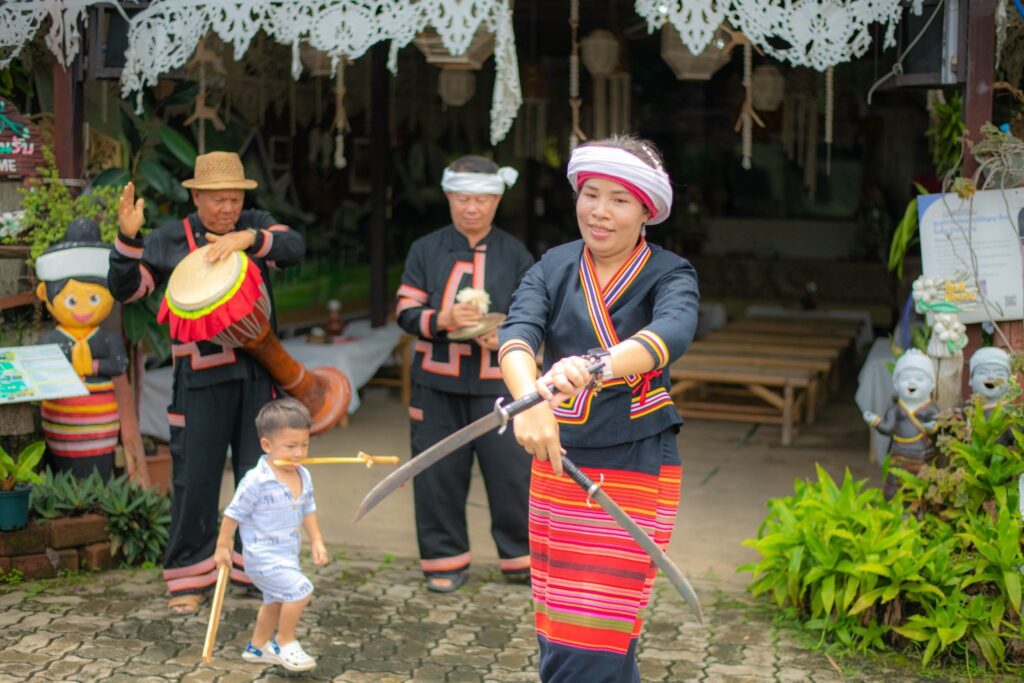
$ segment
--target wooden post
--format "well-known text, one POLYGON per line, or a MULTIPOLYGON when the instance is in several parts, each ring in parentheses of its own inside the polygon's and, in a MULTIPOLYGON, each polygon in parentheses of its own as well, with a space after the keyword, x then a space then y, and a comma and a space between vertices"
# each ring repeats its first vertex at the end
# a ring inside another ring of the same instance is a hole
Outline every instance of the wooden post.
MULTIPOLYGON (((974 0, 969 3, 968 30, 967 74, 965 88, 965 119, 967 135, 972 143, 981 140, 981 125, 992 120, 995 30, 994 21, 995 0, 974 0)), ((1021 321, 1006 321, 998 323, 1011 346, 1010 350, 1024 348, 1024 326, 1021 321)), ((981 345, 981 330, 979 324, 968 325, 968 345, 963 351, 964 362, 968 362, 970 357, 981 345)), ((965 154, 963 173, 965 177, 973 175, 977 168, 977 164, 969 151, 965 154)), ((965 370, 962 375, 963 396, 970 396, 969 373, 965 370)), ((995 345, 1004 346, 1002 339, 996 337, 995 345)))
MULTIPOLYGON (((967 78, 965 86, 965 114, 966 134, 972 144, 981 140, 981 128, 983 124, 991 121, 993 92, 995 29, 994 20, 995 0, 974 0, 965 4, 968 8, 967 78)), ((968 149, 964 159, 963 175, 968 178, 976 171, 977 164, 968 149)))
POLYGON ((388 287, 387 230, 390 211, 390 110, 389 101, 390 75, 387 70, 388 45, 378 42, 371 49, 371 209, 370 236, 371 275, 370 290, 370 305, 371 323, 373 327, 383 326, 387 323, 389 306, 388 287))
MULTIPOLYGON (((84 166, 83 87, 77 76, 78 58, 66 69, 56 62, 53 65, 54 149, 55 160, 60 177, 64 179, 78 179, 82 177, 84 166)), ((71 186, 72 193, 78 193, 78 188, 71 186)))

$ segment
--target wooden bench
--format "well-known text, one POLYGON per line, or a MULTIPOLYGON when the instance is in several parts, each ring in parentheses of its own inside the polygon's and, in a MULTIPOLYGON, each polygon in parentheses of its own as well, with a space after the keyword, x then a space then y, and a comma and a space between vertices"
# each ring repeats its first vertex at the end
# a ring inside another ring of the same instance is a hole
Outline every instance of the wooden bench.
POLYGON ((673 384, 670 392, 681 415, 693 418, 781 425, 781 445, 790 446, 798 432, 801 414, 804 409, 815 404, 818 380, 817 373, 812 370, 773 368, 754 368, 707 364, 694 357, 684 356, 670 366, 670 376, 673 384), (733 400, 710 400, 711 388, 728 397, 737 395, 757 399, 760 403, 741 402, 733 400))
POLYGON ((848 338, 825 335, 792 335, 794 334, 754 331, 732 331, 728 327, 711 332, 705 338, 709 340, 717 340, 744 343, 765 343, 805 347, 818 347, 845 350, 852 345, 852 338, 848 338))
POLYGON ((830 386, 833 391, 838 390, 840 382, 842 350, 816 347, 798 347, 779 344, 731 342, 705 339, 693 342, 686 354, 708 352, 738 354, 753 356, 824 360, 830 364, 830 386))
POLYGON ((737 331, 823 335, 843 337, 854 339, 858 336, 862 323, 858 321, 838 320, 797 320, 766 318, 741 318, 728 323, 725 329, 737 331))
POLYGON ((817 408, 825 403, 828 397, 832 381, 833 364, 827 360, 823 359, 777 356, 767 356, 748 354, 735 354, 706 350, 688 351, 682 360, 686 363, 759 369, 801 370, 816 373, 817 377, 816 395, 817 401, 810 401, 807 407, 807 423, 815 422, 817 408))

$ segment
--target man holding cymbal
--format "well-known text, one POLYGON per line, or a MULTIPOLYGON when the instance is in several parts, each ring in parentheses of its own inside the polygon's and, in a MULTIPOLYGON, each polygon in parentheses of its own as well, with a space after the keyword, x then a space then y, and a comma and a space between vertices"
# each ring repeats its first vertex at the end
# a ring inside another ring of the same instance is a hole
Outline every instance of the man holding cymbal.
MULTIPOLYGON (((448 200, 452 223, 415 241, 408 254, 397 301, 398 324, 417 338, 413 366, 413 391, 409 409, 411 421, 411 448, 413 456, 492 410, 495 399, 506 393, 497 359, 497 330, 517 285, 534 260, 520 240, 491 224, 504 191, 516 181, 517 172, 480 156, 464 156, 445 168, 441 185, 448 200)), ((509 432, 487 434, 414 478, 415 513, 421 564, 430 591, 453 592, 465 582, 471 559, 466 518, 466 504, 475 452, 488 494, 492 535, 497 546, 502 572, 512 580, 529 580, 528 498, 530 465, 509 432)))
MULTIPOLYGON (((210 341, 183 342, 172 339, 172 351, 175 361, 172 405, 168 407, 173 465, 173 492, 170 535, 165 554, 164 575, 171 597, 168 608, 178 613, 193 614, 216 582, 217 570, 214 557, 218 528, 218 501, 227 448, 231 447, 235 483, 256 463, 262 453, 255 428, 255 417, 264 404, 275 398, 276 389, 268 372, 242 349, 222 346, 210 341)), ((243 164, 236 153, 214 152, 196 157, 195 177, 182 183, 190 192, 197 211, 180 220, 166 222, 144 238, 139 231, 144 222, 143 199, 135 200, 133 183, 125 185, 119 208, 120 230, 110 257, 109 286, 114 297, 125 304, 142 298, 165 285, 177 265, 191 252, 209 243, 207 261, 219 261, 242 250, 258 267, 270 298, 269 267, 282 268, 300 262, 305 250, 304 237, 276 221, 268 212, 243 208, 245 190, 255 189, 257 182, 245 178, 243 164)), ((245 573, 240 547, 235 548, 231 578, 237 585, 252 585, 245 573)), ((271 328, 276 327, 271 309, 271 328)))

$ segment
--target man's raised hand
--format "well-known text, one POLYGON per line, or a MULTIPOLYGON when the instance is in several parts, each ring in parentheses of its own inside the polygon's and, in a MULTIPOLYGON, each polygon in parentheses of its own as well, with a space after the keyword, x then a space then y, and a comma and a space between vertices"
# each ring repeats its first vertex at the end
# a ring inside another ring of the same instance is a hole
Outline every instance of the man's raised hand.
POLYGON ((135 201, 134 186, 133 182, 129 181, 125 186, 121 195, 118 210, 119 224, 121 233, 130 238, 135 238, 144 222, 144 201, 141 197, 135 201))

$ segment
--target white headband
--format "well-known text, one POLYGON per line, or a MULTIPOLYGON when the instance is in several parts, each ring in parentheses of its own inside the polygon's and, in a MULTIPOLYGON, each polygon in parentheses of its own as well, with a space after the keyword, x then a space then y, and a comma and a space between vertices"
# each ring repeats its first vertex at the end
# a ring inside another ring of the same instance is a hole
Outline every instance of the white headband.
POLYGON ((621 179, 637 188, 647 195, 654 205, 656 212, 647 222, 648 226, 661 223, 669 217, 672 203, 673 193, 669 177, 662 168, 653 168, 628 151, 617 147, 594 145, 576 147, 572 153, 568 164, 567 177, 574 191, 579 192, 578 175, 582 173, 596 173, 621 179))
POLYGON ((470 194, 493 194, 502 195, 507 187, 512 187, 518 178, 518 172, 512 167, 502 167, 495 173, 461 172, 453 171, 449 168, 444 169, 441 185, 442 189, 447 192, 470 194))
POLYGON ((88 277, 106 279, 108 274, 111 245, 98 245, 96 246, 73 246, 55 249, 45 252, 36 259, 35 266, 37 279, 43 281, 55 281, 78 277, 88 277))

